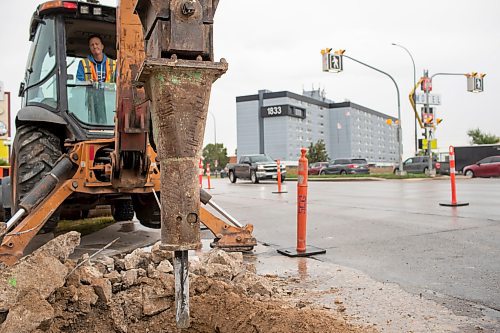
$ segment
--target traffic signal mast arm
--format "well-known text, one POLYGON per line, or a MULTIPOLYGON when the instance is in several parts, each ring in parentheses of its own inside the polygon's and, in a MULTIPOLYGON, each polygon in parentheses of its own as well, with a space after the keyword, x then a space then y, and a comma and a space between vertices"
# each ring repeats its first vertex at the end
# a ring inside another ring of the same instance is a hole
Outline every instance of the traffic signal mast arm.
POLYGON ((465 77, 471 76, 475 76, 478 74, 474 72, 471 73, 437 73, 433 74, 430 78, 430 79, 432 83, 432 79, 436 76, 467 76, 465 77))
POLYGON ((467 90, 470 92, 481 92, 484 90, 483 83, 484 76, 486 76, 486 74, 482 73, 473 72, 469 73, 437 73, 433 75, 429 78, 432 83, 432 79, 436 76, 466 76, 468 82, 467 90))
POLYGON ((415 116, 418 121, 420 128, 424 128, 424 126, 420 117, 416 109, 415 96, 415 92, 418 86, 422 83, 423 79, 422 77, 416 84, 409 94, 409 99, 415 114, 415 116))

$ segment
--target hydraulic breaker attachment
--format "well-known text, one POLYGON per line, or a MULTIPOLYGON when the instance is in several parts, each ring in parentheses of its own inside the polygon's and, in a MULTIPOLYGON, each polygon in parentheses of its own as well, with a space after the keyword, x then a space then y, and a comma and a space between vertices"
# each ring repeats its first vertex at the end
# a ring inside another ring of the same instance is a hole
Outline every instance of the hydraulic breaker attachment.
POLYGON ((154 135, 161 167, 161 204, 164 208, 161 212, 161 241, 163 249, 174 251, 174 263, 176 295, 176 319, 178 328, 189 328, 189 284, 187 271, 188 261, 188 250, 200 249, 200 197, 198 184, 196 180, 199 156, 202 147, 212 83, 227 71, 228 64, 223 60, 218 63, 213 63, 213 20, 218 0, 139 0, 136 9, 143 26, 146 43, 146 58, 138 74, 137 81, 142 82, 151 103, 151 113, 154 135))
POLYGON ((19 204, 19 209, 3 227, 3 232, 0 231, 0 261, 8 266, 12 265, 23 256, 23 252, 25 248, 31 240, 40 230, 49 218, 62 203, 75 189, 71 180, 67 180, 71 175, 74 164, 65 154, 56 164, 52 170, 42 178, 41 182, 35 187, 23 198, 19 204), (64 182, 61 186, 57 186, 64 182))

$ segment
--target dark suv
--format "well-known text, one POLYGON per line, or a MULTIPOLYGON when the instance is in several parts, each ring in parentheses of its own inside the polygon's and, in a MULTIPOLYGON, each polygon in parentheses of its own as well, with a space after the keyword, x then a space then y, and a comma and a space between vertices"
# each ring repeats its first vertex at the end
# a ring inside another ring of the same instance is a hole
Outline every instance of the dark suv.
MULTIPOLYGON (((409 173, 425 173, 428 171, 429 163, 429 157, 427 156, 414 156, 416 157, 409 158, 403 162, 403 170, 409 173)), ((434 159, 433 164, 433 168, 437 170, 439 169, 440 165, 437 161, 437 160, 434 159)), ((395 173, 400 170, 398 166, 397 165, 394 170, 394 174, 395 173)))
POLYGON ((347 158, 343 159, 336 159, 332 163, 320 170, 320 175, 331 174, 369 174, 368 164, 366 159, 358 158, 347 158))

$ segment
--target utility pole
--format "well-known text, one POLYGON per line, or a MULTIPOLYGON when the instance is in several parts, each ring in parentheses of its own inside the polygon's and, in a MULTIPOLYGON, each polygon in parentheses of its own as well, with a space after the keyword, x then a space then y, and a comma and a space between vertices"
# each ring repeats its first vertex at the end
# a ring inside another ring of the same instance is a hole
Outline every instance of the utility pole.
POLYGON ((429 94, 432 89, 432 82, 428 75, 428 70, 424 70, 423 76, 424 78, 424 87, 425 99, 424 110, 428 117, 432 117, 430 122, 426 122, 424 127, 425 131, 425 135, 424 136, 427 141, 428 168, 428 174, 431 176, 435 176, 436 172, 433 168, 432 149, 432 137, 433 135, 432 130, 434 123, 434 118, 436 117, 430 115, 429 94))

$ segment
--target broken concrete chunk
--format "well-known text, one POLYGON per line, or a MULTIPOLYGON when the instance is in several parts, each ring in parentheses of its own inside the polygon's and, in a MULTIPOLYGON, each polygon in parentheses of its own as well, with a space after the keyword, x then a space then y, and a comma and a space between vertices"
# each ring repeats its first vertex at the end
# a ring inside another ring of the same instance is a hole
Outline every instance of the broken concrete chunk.
POLYGON ((125 269, 128 270, 140 268, 147 269, 148 266, 150 261, 151 255, 151 254, 146 252, 142 249, 136 249, 131 253, 126 255, 124 259, 125 269))
POLYGON ((202 262, 209 264, 214 263, 225 265, 233 267, 241 265, 242 261, 242 255, 241 258, 235 254, 230 254, 220 249, 214 249, 209 252, 202 258, 202 262))
POLYGON ((78 289, 76 286, 72 285, 68 287, 67 290, 69 298, 70 301, 76 303, 78 300, 78 289))
POLYGON ((149 266, 147 273, 147 277, 153 279, 160 280, 164 280, 168 278, 169 277, 167 276, 172 274, 168 273, 161 272, 158 270, 152 265, 149 266))
POLYGON ((32 256, 45 256, 54 257, 62 261, 67 260, 69 256, 73 253, 75 249, 80 243, 80 233, 72 231, 65 234, 61 235, 54 239, 48 242, 33 253, 32 256))
POLYGON ((93 286, 95 292, 98 296, 100 300, 107 304, 111 301, 112 297, 112 285, 110 281, 107 279, 101 278, 93 281, 93 286))
POLYGON ((78 300, 77 302, 78 308, 81 312, 88 313, 91 311, 91 306, 95 305, 97 303, 98 297, 96 293, 94 292, 94 288, 91 286, 86 285, 82 285, 78 290, 78 300))
POLYGON ((151 255, 152 261, 156 264, 158 264, 164 260, 172 260, 173 256, 173 252, 171 251, 166 251, 161 249, 160 246, 161 242, 156 242, 153 246, 151 250, 151 255))
POLYGON ((78 269, 78 273, 80 277, 80 283, 89 285, 93 284, 93 281, 99 279, 103 277, 103 275, 96 267, 92 266, 83 266, 79 268, 78 269))
POLYGON ((122 274, 122 281, 123 285, 125 288, 129 288, 134 285, 137 284, 138 274, 138 270, 136 269, 130 269, 132 270, 123 271, 122 274))
POLYGON ((105 272, 101 272, 104 274, 112 271, 115 269, 114 266, 114 259, 110 257, 106 256, 96 259, 95 262, 95 264, 96 266, 101 265, 105 268, 105 272))
POLYGON ((109 273, 104 275, 104 278, 108 279, 112 284, 118 283, 122 281, 121 280, 122 276, 117 271, 113 271, 109 273))
POLYGON ((65 278, 68 272, 67 267, 54 257, 46 257, 40 255, 36 256, 31 256, 15 265, 4 270, 0 271, 0 312, 8 311, 15 302, 19 293, 28 290, 37 290, 44 300, 57 289, 63 286, 65 282, 65 278))
POLYGON ((257 294, 264 296, 271 295, 272 291, 272 286, 266 279, 262 277, 249 272, 242 272, 233 279, 233 283, 234 282, 245 290, 251 295, 257 294))
POLYGON ((190 259, 189 266, 189 271, 193 273, 194 274, 202 276, 206 276, 207 273, 206 266, 202 264, 199 260, 191 261, 190 259))
MULTIPOLYGON (((219 265, 223 265, 229 267, 233 275, 230 277, 235 276, 244 269, 243 258, 242 253, 228 253, 220 249, 213 249, 204 256, 201 261, 204 264, 215 269, 220 266, 211 266, 214 264, 219 265)), ((215 277, 218 275, 209 275, 215 277)))
POLYGON ((126 320, 125 321, 124 311, 120 304, 114 303, 110 306, 110 316, 112 320, 114 329, 118 332, 121 333, 127 333, 128 331, 128 326, 126 320))
POLYGON ((6 320, 0 327, 0 332, 4 333, 8 333, 31 332, 37 329, 41 329, 43 331, 47 330, 50 326, 54 317, 54 311, 50 304, 44 299, 40 295, 37 290, 29 290, 20 293, 16 303, 14 303, 7 316, 6 320))
POLYGON ((207 273, 206 274, 207 277, 217 278, 230 281, 233 277, 233 273, 234 273, 230 266, 228 266, 221 264, 216 263, 212 263, 207 265, 206 266, 207 273))
POLYGON ((168 273, 173 272, 173 265, 168 260, 164 260, 157 266, 157 270, 164 273, 168 273))

